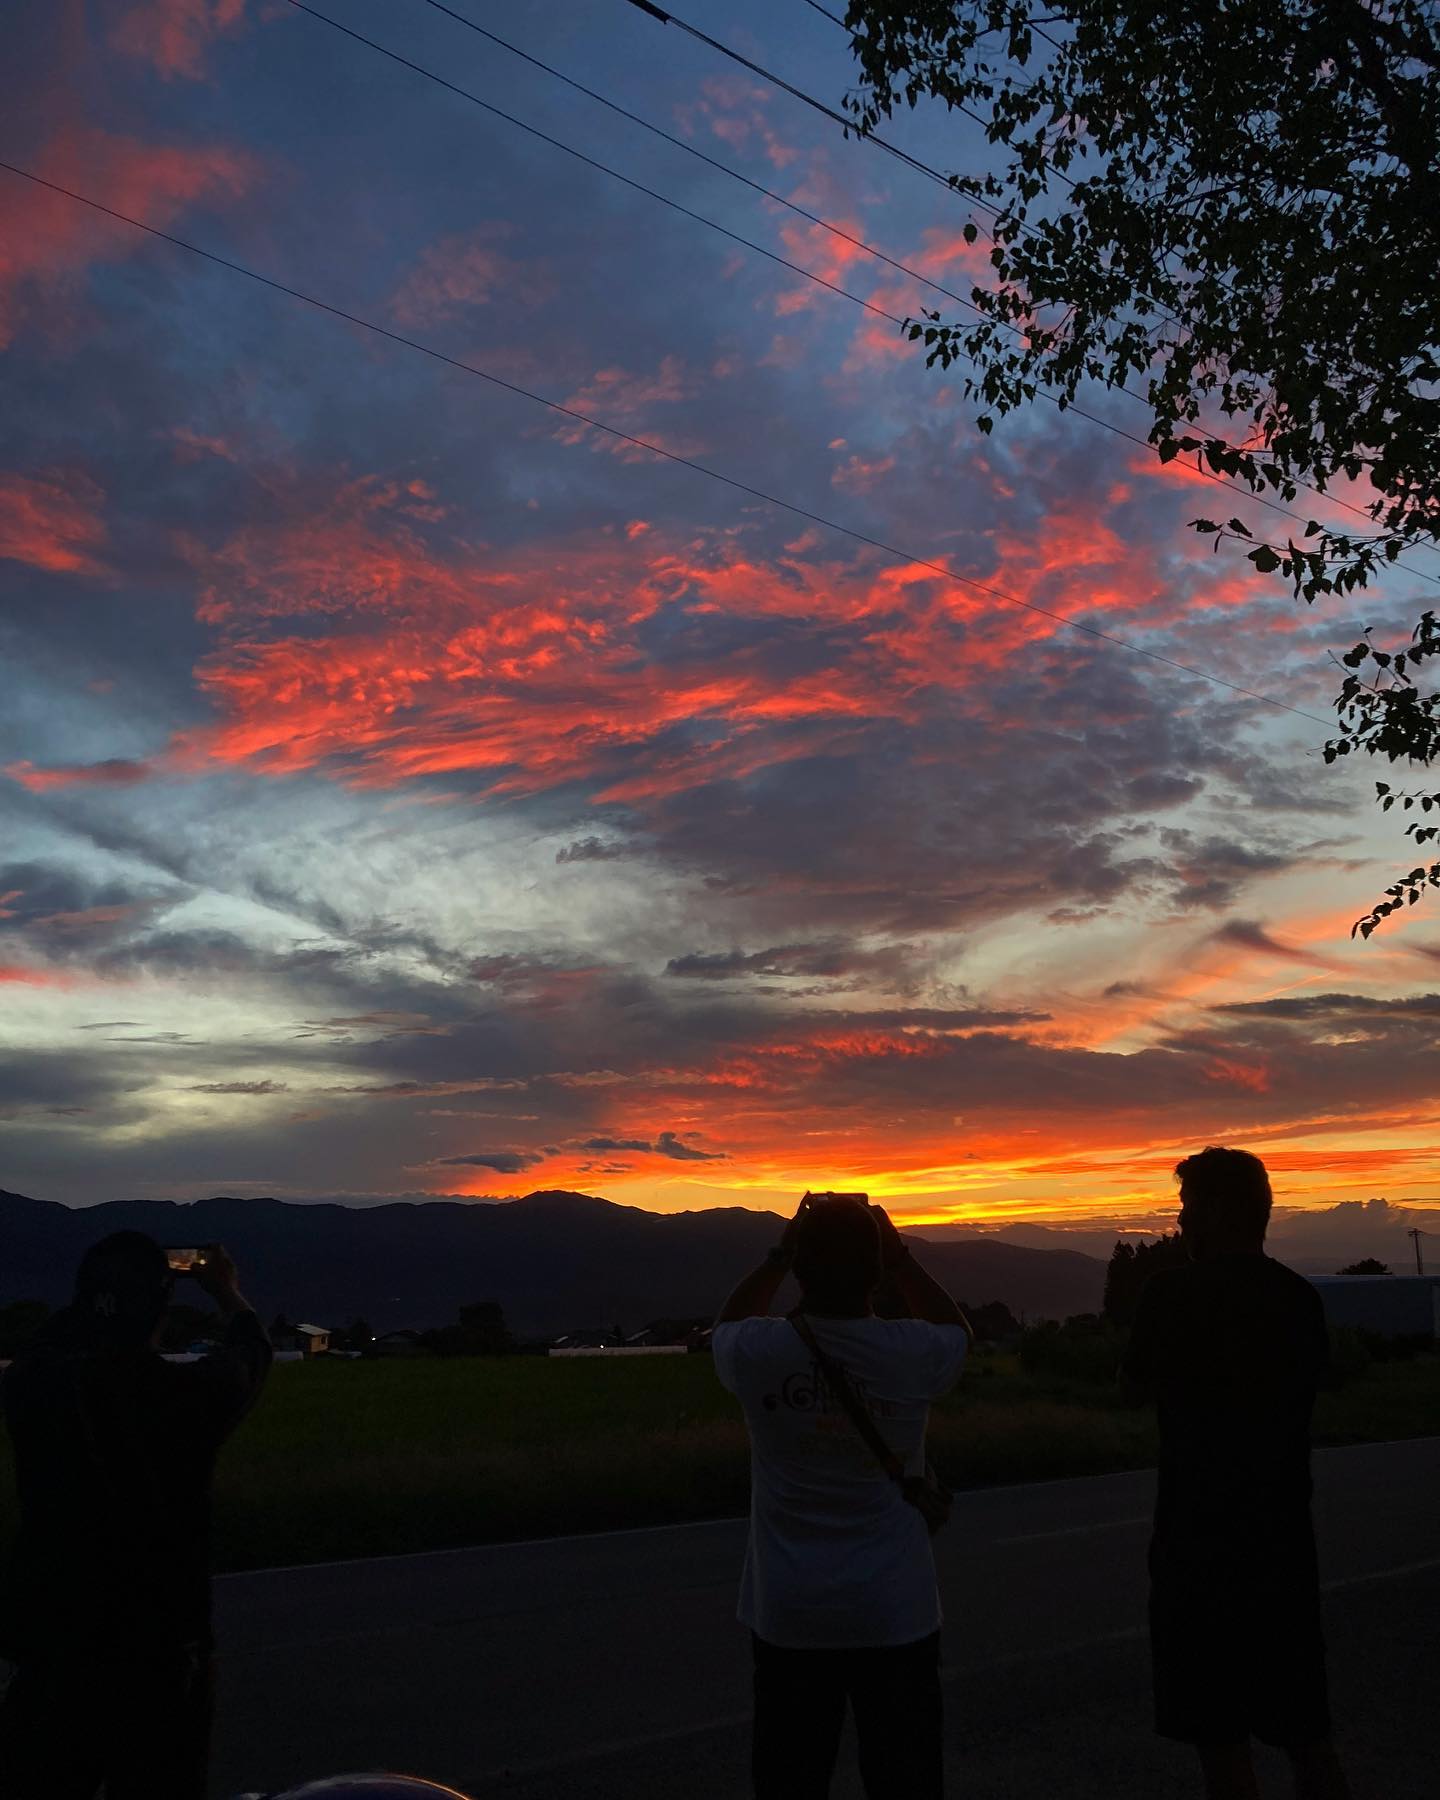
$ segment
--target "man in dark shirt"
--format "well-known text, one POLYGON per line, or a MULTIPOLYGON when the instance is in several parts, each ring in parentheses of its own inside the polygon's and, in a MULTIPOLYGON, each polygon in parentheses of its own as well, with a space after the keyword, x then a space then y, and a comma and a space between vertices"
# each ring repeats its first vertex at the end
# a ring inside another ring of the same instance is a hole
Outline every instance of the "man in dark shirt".
POLYGON ((1348 1789, 1331 1743, 1315 1545, 1311 1519, 1310 1422, 1315 1392, 1327 1364, 1327 1334, 1320 1299, 1310 1284, 1263 1253, 1272 1197, 1263 1162, 1244 1151, 1212 1147, 1179 1163, 1181 1237, 1191 1262, 1153 1275, 1142 1293, 1122 1374, 1132 1390, 1156 1400, 1160 1435, 1159 1484, 1150 1559, 1150 1624, 1157 1731, 1197 1746, 1210 1800, 1259 1800, 1249 1740, 1258 1738, 1287 1752, 1301 1800, 1342 1800, 1348 1789))
POLYGON ((155 1350, 174 1279, 164 1249, 142 1233, 124 1232, 96 1243, 80 1263, 74 1300, 11 1367, 0 1391, 14 1448, 21 1526, 0 1604, 0 1653, 18 1665, 0 1713, 0 1800, 90 1800, 104 1782, 108 1800, 204 1800, 211 1705, 210 1588, 210 1488, 216 1452, 257 1396, 272 1357, 264 1330, 238 1289, 234 1264, 221 1247, 211 1246, 192 1273, 228 1322, 219 1348, 192 1364, 169 1364, 155 1350))

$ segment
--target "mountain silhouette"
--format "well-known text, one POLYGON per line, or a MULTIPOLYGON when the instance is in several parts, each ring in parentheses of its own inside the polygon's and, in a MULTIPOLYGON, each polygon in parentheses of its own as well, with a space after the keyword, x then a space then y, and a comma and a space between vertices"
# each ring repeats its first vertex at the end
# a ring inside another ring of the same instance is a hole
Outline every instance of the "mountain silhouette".
MULTIPOLYGON (((636 1328, 656 1316, 706 1316, 776 1240, 784 1222, 778 1215, 731 1207, 663 1215, 584 1194, 548 1189, 502 1203, 408 1202, 363 1207, 220 1196, 191 1202, 121 1201, 77 1209, 0 1190, 0 1304, 24 1298, 60 1304, 68 1297, 78 1257, 89 1244, 115 1229, 138 1229, 171 1246, 222 1241, 236 1258, 245 1291, 265 1318, 277 1313, 334 1326, 361 1315, 378 1330, 452 1322, 461 1303, 497 1299, 514 1331, 531 1337, 593 1326, 636 1328)), ((924 1243, 925 1265, 959 1297, 975 1304, 997 1299, 1029 1317, 1058 1317, 1099 1308, 1104 1278, 1104 1262, 1076 1251, 1033 1249, 986 1238, 924 1243)))

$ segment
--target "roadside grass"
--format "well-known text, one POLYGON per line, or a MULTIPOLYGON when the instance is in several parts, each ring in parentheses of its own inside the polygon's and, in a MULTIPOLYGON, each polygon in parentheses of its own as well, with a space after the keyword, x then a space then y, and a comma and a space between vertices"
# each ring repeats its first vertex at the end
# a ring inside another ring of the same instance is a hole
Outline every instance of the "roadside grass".
MULTIPOLYGON (((277 1366, 260 1404, 222 1455, 216 1485, 216 1555, 221 1569, 243 1569, 739 1515, 748 1505, 748 1459, 743 1422, 705 1356, 625 1360, 514 1358, 321 1363, 277 1366)), ((1022 1372, 1012 1356, 981 1355, 958 1391, 933 1409, 931 1443, 937 1466, 955 1486, 970 1487, 1102 1473, 1152 1465, 1156 1457, 1153 1412, 1125 1406, 1108 1386, 1022 1372)), ((1429 1434, 1440 1424, 1440 1359, 1425 1357, 1410 1362, 1374 1364, 1320 1398, 1316 1419, 1317 1443, 1346 1443, 1429 1434)), ((9 1447, 0 1438, 0 1541, 15 1522, 9 1447)))

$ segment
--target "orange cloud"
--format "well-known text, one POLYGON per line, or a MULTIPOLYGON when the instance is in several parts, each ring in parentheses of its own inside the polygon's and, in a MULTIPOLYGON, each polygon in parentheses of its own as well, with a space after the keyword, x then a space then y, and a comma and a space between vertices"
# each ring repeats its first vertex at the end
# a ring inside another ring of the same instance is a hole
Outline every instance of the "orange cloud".
MULTIPOLYGON (((253 178, 255 164, 247 154, 217 146, 156 147, 86 126, 58 133, 38 158, 38 172, 61 185, 83 191, 108 206, 164 228, 195 202, 239 194, 253 178)), ((64 197, 8 176, 0 187, 0 350, 10 342, 37 300, 72 282, 91 264, 132 253, 140 240, 134 230, 64 197)))
POLYGON ((76 473, 55 473, 30 477, 12 473, 0 473, 0 557, 51 572, 95 573, 101 568, 96 555, 108 536, 101 512, 104 494, 89 478, 76 473))
MULTIPOLYGON (((322 767, 353 785, 378 786, 469 772, 491 791, 536 791, 584 780, 598 799, 638 804, 806 757, 849 753, 875 721, 917 725, 937 705, 953 721, 959 703, 993 724, 990 675, 1026 646, 1056 636, 1056 623, 945 579, 935 569, 832 555, 808 538, 767 559, 746 553, 736 533, 705 534, 677 547, 655 530, 613 529, 579 542, 532 543, 502 555, 459 538, 447 505, 422 481, 365 477, 318 494, 313 481, 277 488, 275 507, 216 547, 180 540, 201 582, 197 616, 217 629, 217 646, 196 674, 217 715, 148 763, 11 769, 31 788, 236 763, 277 776, 322 767), (771 630, 711 633, 706 615, 830 633, 824 665, 794 671, 767 653, 771 630), (656 657, 644 629, 660 612, 693 625, 656 657)), ((1164 602, 1159 572, 1092 515, 1060 508, 1024 540, 996 534, 996 585, 1064 613, 1137 610, 1164 602)), ((690 376, 670 358, 646 376, 604 369, 590 386, 632 408, 688 393, 690 376)), ((847 462, 843 479, 866 484, 885 471, 886 459, 847 462)))

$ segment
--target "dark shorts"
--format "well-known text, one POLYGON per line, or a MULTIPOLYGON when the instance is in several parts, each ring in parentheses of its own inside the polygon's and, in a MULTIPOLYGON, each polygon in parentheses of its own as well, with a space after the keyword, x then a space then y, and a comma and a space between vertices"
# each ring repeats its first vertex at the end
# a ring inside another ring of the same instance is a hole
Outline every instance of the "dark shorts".
POLYGON ((205 1800, 213 1691, 210 1646, 195 1645, 120 1659, 68 1653, 28 1656, 20 1662, 0 1707, 0 1800, 91 1800, 104 1783, 107 1800, 205 1800))
POLYGON ((1226 1551, 1212 1545, 1156 1540, 1151 1549, 1150 1632, 1157 1732, 1194 1744, 1233 1744, 1252 1737, 1284 1749, 1327 1741, 1331 1732, 1319 1592, 1313 1543, 1308 1534, 1262 1555, 1226 1551))

